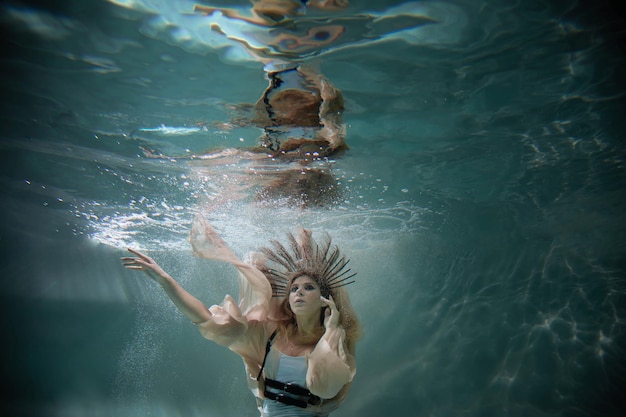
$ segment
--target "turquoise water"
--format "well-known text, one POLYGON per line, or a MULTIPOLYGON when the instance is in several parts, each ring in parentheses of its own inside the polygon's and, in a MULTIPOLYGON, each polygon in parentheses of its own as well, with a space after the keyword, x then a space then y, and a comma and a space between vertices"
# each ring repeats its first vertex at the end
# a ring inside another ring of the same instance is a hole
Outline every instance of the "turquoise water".
MULTIPOLYGON (((255 146, 261 134, 259 128, 226 124, 239 116, 241 104, 257 102, 267 84, 262 64, 234 42, 206 29, 205 21, 189 12, 194 3, 178 1, 3 2, 3 31, 0 178, 2 189, 0 244, 2 254, 3 416, 257 416, 239 357, 204 340, 150 280, 121 269, 119 259, 128 245, 146 251, 193 293, 210 305, 237 291, 234 272, 229 266, 194 258, 186 241, 194 215, 205 215, 241 256, 298 225, 330 233, 350 257, 359 282, 349 289, 366 331, 358 347, 358 374, 348 399, 333 416, 617 416, 625 382, 626 316, 624 187, 625 182, 623 50, 619 46, 623 22, 608 3, 521 1, 356 2, 323 21, 347 26, 346 37, 320 49, 301 52, 297 58, 314 67, 344 93, 347 153, 327 162, 343 193, 335 204, 307 209, 254 203, 255 184, 250 165, 231 158, 203 159, 211 150, 255 146), (149 159, 146 149, 162 157, 149 159)), ((265 50, 271 58, 286 59, 280 50, 265 50)))

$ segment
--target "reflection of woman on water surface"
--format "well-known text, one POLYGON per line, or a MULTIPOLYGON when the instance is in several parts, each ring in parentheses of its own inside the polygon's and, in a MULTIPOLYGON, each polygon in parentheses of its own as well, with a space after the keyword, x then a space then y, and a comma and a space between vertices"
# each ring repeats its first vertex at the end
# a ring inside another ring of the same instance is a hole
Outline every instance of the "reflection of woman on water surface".
POLYGON ((327 238, 323 243, 317 243, 309 230, 301 229, 297 235, 288 234, 289 244, 284 246, 277 241, 272 241, 273 248, 262 248, 260 253, 253 254, 248 262, 240 261, 209 224, 201 220, 195 223, 190 237, 194 253, 201 257, 229 262, 240 271, 240 299, 238 303, 228 295, 221 304, 208 308, 199 300, 187 292, 151 258, 137 251, 129 249, 135 256, 122 258, 124 267, 144 271, 161 286, 180 311, 195 323, 203 336, 237 353, 244 360, 249 387, 255 396, 262 417, 303 416, 315 417, 326 416, 343 402, 356 371, 354 353, 360 328, 343 286, 350 283, 353 276, 347 266, 348 261, 327 238))

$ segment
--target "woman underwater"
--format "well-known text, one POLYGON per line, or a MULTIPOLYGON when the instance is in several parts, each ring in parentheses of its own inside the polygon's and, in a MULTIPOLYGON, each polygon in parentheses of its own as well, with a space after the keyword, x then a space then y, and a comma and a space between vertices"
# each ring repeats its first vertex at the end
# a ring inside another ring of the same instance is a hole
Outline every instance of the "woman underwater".
POLYGON ((151 258, 133 249, 128 250, 136 256, 122 258, 124 268, 143 271, 161 286, 180 311, 194 323, 204 337, 228 348, 239 355, 245 363, 248 384, 257 401, 262 417, 323 417, 338 407, 345 398, 355 374, 355 343, 360 333, 360 327, 343 286, 353 282, 347 260, 328 237, 320 245, 313 239, 311 231, 302 228, 297 235, 288 234, 289 243, 286 247, 277 241, 271 241, 273 248, 262 248, 260 253, 253 253, 248 262, 240 261, 207 221, 199 220, 194 223, 190 239, 195 254, 201 257, 229 262, 238 269, 240 280, 240 303, 227 295, 221 305, 214 305, 209 308, 185 290, 151 258))

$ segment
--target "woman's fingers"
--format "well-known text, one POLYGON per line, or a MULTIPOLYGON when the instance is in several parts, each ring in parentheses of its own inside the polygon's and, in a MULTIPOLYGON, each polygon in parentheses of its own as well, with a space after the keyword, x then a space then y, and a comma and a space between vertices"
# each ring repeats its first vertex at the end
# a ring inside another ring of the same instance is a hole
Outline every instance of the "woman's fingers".
POLYGON ((336 310, 336 305, 333 299, 332 300, 332 296, 329 296, 329 298, 326 298, 322 296, 321 298, 322 302, 332 309, 335 310, 336 310))
POLYGON ((133 262, 138 263, 145 266, 150 267, 156 266, 156 262, 150 257, 138 251, 128 248, 128 251, 138 256, 136 257, 126 257, 122 258, 122 261, 133 262))
POLYGON ((131 270, 143 271, 152 279, 159 283, 161 283, 165 278, 166 274, 153 259, 138 251, 128 248, 128 251, 137 256, 135 257, 122 257, 121 259, 123 268, 131 270))
POLYGON ((327 298, 321 297, 322 302, 329 308, 325 313, 325 317, 324 322, 325 327, 334 327, 338 325, 339 319, 339 313, 335 303, 331 295, 327 298))
POLYGON ((122 262, 138 262, 143 261, 139 258, 138 258, 125 257, 121 258, 122 262))
POLYGON ((138 251, 128 248, 128 251, 138 256, 136 257, 122 257, 121 260, 124 267, 128 269, 132 269, 145 270, 145 268, 150 268, 152 263, 154 263, 152 259, 146 255, 138 251))
MULTIPOLYGON (((151 260, 152 259, 148 256, 138 251, 128 248, 127 250, 132 253, 134 254, 141 259, 147 262, 150 262, 151 260)), ((131 257, 130 259, 132 259, 131 257)))
POLYGON ((122 258, 122 263, 124 266, 127 265, 143 265, 147 266, 148 263, 145 261, 139 258, 122 258))

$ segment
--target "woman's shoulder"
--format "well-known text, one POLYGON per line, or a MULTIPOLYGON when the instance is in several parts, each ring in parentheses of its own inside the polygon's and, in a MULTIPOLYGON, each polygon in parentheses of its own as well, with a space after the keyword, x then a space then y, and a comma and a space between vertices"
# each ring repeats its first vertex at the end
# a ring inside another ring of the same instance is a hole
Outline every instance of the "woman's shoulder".
POLYGON ((252 333, 256 334, 263 340, 268 340, 273 334, 275 338, 275 336, 279 331, 279 326, 277 322, 268 318, 264 320, 254 320, 248 321, 248 328, 247 333, 251 334, 252 333))

